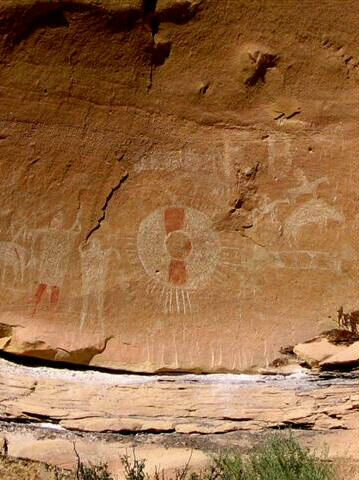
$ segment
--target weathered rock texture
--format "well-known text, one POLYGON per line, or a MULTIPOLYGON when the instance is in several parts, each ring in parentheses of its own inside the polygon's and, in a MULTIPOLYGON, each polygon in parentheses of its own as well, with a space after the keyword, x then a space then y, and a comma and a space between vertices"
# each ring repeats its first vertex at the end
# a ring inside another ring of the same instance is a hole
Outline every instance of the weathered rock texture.
POLYGON ((356 114, 359 50, 356 0, 254 1, 181 0, 65 1, 1 0, 0 123, 1 169, 0 255, 1 349, 18 354, 131 370, 150 372, 164 370, 240 371, 272 361, 281 345, 294 344, 333 326, 329 319, 342 304, 346 312, 356 309, 355 279, 358 262, 354 238, 359 224, 356 114))
POLYGON ((15 371, 0 375, 0 419, 10 422, 51 422, 67 429, 91 432, 108 432, 127 433, 131 432, 184 433, 200 433, 205 434, 241 431, 258 431, 270 428, 287 427, 320 431, 334 429, 353 430, 353 435, 358 429, 359 398, 356 379, 351 380, 319 382, 304 376, 300 380, 294 376, 281 381, 260 381, 258 376, 247 382, 240 377, 201 378, 197 376, 180 378, 167 377, 115 379, 105 374, 86 375, 80 378, 58 375, 52 378, 46 375, 15 371))
POLYGON ((193 375, 181 376, 120 376, 106 373, 57 371, 41 368, 23 368, 0 362, 0 426, 7 443, 7 451, 11 456, 38 460, 68 468, 74 467, 76 460, 73 442, 82 459, 93 463, 108 462, 112 471, 117 474, 122 470, 119 455, 131 452, 131 447, 136 445, 138 458, 146 458, 149 469, 181 467, 187 462, 190 454, 188 447, 194 448, 190 466, 203 467, 208 461, 207 452, 222 448, 242 446, 247 448, 258 440, 262 434, 272 429, 291 427, 311 449, 328 445, 330 457, 345 458, 347 464, 359 460, 358 436, 359 398, 356 378, 335 378, 319 380, 309 375, 293 376, 275 380, 271 377, 222 375, 204 376, 193 375))

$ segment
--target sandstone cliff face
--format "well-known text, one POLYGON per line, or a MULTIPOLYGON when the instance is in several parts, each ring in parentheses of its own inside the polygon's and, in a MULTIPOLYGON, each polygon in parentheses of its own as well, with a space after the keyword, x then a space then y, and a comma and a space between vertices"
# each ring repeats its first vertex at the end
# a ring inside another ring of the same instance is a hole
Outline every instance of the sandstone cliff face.
POLYGON ((273 360, 280 346, 301 341, 334 324, 329 319, 342 304, 345 310, 357 309, 355 289, 358 259, 355 236, 359 226, 356 112, 359 50, 356 1, 251 1, 184 0, 60 1, 1 0, 0 127, 1 167, 0 256, 1 348, 12 353, 135 371, 242 371, 273 360))

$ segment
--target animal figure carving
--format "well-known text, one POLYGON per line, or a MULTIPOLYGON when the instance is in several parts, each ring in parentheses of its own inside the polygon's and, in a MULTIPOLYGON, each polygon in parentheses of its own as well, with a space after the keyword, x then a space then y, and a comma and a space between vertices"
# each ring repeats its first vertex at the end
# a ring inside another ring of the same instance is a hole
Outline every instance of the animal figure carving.
POLYGON ((294 173, 298 181, 299 186, 289 189, 288 192, 290 198, 295 199, 301 195, 311 195, 315 198, 317 198, 317 190, 319 186, 323 183, 329 184, 328 178, 325 176, 317 179, 311 182, 309 181, 302 170, 298 168, 294 173))
POLYGON ((326 227, 328 222, 331 221, 342 223, 345 221, 344 216, 333 207, 332 207, 322 200, 312 199, 298 207, 285 221, 284 226, 284 232, 287 238, 296 239, 298 233, 305 225, 312 224, 318 224, 322 229, 326 227))

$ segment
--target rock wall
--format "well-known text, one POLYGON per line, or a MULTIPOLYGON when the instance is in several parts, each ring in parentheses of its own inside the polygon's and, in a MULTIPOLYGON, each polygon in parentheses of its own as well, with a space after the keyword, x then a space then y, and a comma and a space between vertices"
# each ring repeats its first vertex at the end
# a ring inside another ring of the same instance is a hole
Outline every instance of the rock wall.
POLYGON ((1 0, 0 123, 1 172, 0 249, 1 348, 6 352, 133 371, 244 371, 273 360, 280 346, 301 341, 332 325, 338 307, 353 311, 356 305, 358 202, 357 134, 358 34, 356 1, 288 1, 146 0, 89 0, 67 1, 1 0))

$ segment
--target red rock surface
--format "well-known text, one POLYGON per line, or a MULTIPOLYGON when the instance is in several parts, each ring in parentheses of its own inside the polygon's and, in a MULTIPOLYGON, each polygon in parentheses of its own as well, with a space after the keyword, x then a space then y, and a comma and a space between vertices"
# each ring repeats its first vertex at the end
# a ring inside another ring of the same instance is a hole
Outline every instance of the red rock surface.
POLYGON ((0 0, 0 123, 1 171, 0 253, 1 349, 18 354, 138 371, 241 371, 271 362, 282 345, 295 344, 333 326, 329 319, 342 304, 346 312, 357 308, 356 282, 357 256, 355 237, 359 223, 357 195, 358 173, 357 113, 358 49, 357 1, 261 1, 173 0, 143 1, 66 1, 0 0))

